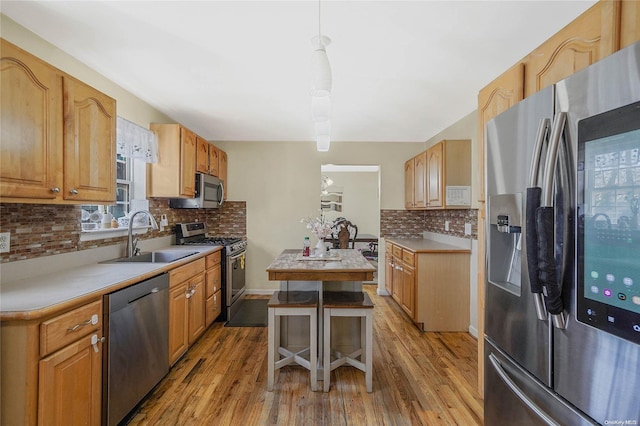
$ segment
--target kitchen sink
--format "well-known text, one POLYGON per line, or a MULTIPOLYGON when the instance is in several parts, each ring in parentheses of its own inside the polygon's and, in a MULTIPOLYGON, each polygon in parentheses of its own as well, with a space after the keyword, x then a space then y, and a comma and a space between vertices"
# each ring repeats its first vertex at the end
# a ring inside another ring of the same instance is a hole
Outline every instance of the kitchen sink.
POLYGON ((154 252, 149 252, 141 254, 137 256, 114 259, 99 263, 168 263, 188 257, 200 253, 198 252, 174 251, 158 251, 154 252))

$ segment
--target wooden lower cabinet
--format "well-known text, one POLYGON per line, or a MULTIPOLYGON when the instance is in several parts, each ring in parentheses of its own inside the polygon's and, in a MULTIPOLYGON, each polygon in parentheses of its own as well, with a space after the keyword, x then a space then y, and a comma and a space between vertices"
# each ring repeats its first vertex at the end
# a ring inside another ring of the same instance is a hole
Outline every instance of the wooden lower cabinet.
POLYGON ((101 333, 89 335, 49 356, 41 360, 39 364, 39 370, 38 425, 100 425, 101 413, 102 353, 101 348, 94 350, 94 346, 91 341, 93 335, 99 341, 101 337, 101 333))
POLYGON ((207 255, 205 259, 206 264, 205 281, 205 326, 208 327, 219 316, 222 311, 222 305, 221 300, 222 296, 221 289, 221 254, 220 251, 207 255))
POLYGON ((469 267, 470 253, 452 251, 440 252, 418 252, 387 242, 386 251, 388 258, 385 275, 387 288, 394 299, 422 331, 468 331, 470 315, 469 267))
POLYGON ((181 266, 170 271, 169 334, 169 361, 172 365, 180 358, 205 330, 205 273, 205 259, 201 258, 188 264, 181 266))
POLYGON ((170 289, 169 314, 169 361, 172 365, 181 355, 185 353, 188 347, 188 334, 186 324, 188 324, 188 301, 186 297, 187 291, 187 283, 183 283, 170 289))
POLYGON ((205 330, 205 297, 204 274, 201 273, 189 281, 188 306, 188 339, 189 345, 193 344, 205 330))
POLYGON ((100 425, 101 417, 103 337, 102 299, 97 299, 89 303, 34 320, 3 320, 0 324, 0 362, 2 375, 0 399, 0 417, 2 425, 100 425))

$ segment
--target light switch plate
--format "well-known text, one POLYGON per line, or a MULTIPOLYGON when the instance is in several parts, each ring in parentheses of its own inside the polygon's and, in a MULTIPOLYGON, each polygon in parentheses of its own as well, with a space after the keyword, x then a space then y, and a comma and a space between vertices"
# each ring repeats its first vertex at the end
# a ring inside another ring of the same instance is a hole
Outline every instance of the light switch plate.
POLYGON ((10 233, 8 232, 2 232, 4 233, 0 233, 0 253, 8 253, 10 250, 10 233))
POLYGON ((471 228, 471 224, 469 223, 465 223, 464 231, 465 235, 471 235, 472 230, 471 228))

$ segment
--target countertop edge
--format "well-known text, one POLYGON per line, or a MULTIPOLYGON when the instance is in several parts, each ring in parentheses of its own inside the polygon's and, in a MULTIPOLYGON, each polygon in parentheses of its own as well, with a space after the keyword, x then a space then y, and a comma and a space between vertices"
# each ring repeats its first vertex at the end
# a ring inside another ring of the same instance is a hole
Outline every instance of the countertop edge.
MULTIPOLYGON (((460 247, 446 243, 438 242, 431 240, 427 240, 437 245, 437 247, 431 248, 416 248, 414 245, 413 247, 407 242, 412 239, 407 239, 385 238, 385 241, 401 247, 415 253, 466 253, 470 254, 472 249, 468 248, 460 247)), ((415 239, 416 242, 424 242, 424 239, 415 239)))
MULTIPOLYGON (((170 263, 158 263, 159 267, 151 271, 139 274, 89 293, 83 294, 73 298, 41 308, 25 311, 0 311, 0 321, 4 322, 11 321, 31 321, 38 320, 68 311, 98 299, 105 295, 129 286, 160 274, 167 272, 221 250, 224 247, 218 246, 209 247, 201 246, 190 246, 194 251, 198 249, 199 253, 170 263)), ((177 246, 172 246, 165 249, 175 248, 177 246)))

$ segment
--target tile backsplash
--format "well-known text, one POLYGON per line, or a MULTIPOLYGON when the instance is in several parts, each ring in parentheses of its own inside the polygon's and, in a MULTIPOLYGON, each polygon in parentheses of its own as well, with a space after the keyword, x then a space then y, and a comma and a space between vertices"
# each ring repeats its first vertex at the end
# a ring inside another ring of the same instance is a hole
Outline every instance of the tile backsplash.
POLYGON ((471 237, 477 240, 477 209, 451 209, 447 210, 380 210, 380 228, 381 236, 385 237, 408 238, 421 238, 424 231, 465 238, 470 238, 464 232, 464 227, 465 223, 471 224, 471 237), (449 221, 449 231, 445 231, 445 221, 449 221))
MULTIPOLYGON (((10 252, 1 254, 2 263, 76 251, 116 244, 126 243, 126 236, 111 237, 90 241, 80 241, 81 227, 81 210, 80 206, 3 203, 0 206, 0 232, 10 232, 10 252)), ((211 235, 246 237, 246 201, 228 201, 219 209, 170 209, 168 200, 160 199, 151 199, 148 207, 157 219, 163 214, 167 215, 170 226, 161 231, 150 231, 140 236, 140 240, 172 235, 175 223, 187 221, 205 221, 211 235)))

